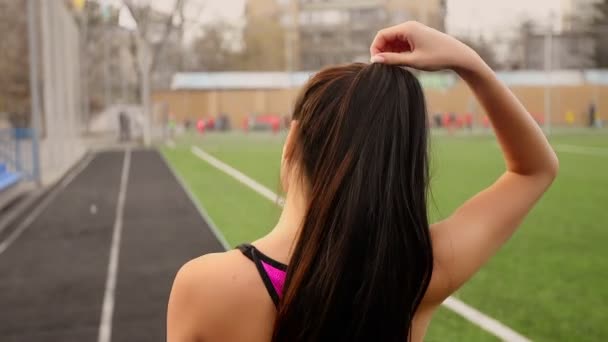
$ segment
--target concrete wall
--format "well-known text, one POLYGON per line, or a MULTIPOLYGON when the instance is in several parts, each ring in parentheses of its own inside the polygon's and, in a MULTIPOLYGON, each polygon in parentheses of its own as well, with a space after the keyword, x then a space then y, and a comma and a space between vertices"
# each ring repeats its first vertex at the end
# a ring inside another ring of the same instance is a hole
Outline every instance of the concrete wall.
POLYGON ((180 122, 186 119, 195 120, 201 118, 209 118, 214 117, 221 113, 227 114, 230 118, 233 125, 240 125, 245 118, 252 113, 261 114, 272 114, 289 115, 297 93, 297 89, 271 89, 269 90, 230 90, 194 91, 190 90, 176 91, 162 91, 153 93, 153 101, 155 105, 166 105, 169 112, 180 122))
MULTIPOLYGON (((170 112, 180 122, 187 118, 193 120, 204 118, 214 117, 219 113, 224 113, 228 115, 235 126, 239 126, 244 118, 251 113, 269 113, 287 115, 291 113, 291 108, 299 89, 262 89, 260 90, 187 90, 161 91, 153 94, 153 100, 156 105, 165 104, 170 112)), ((599 114, 604 121, 608 120, 608 86, 599 87, 590 85, 578 86, 556 86, 552 88, 551 94, 552 122, 559 126, 565 124, 565 114, 569 111, 574 112, 577 125, 584 125, 587 119, 585 114, 590 103, 595 98, 599 99, 597 107, 599 114)), ((455 86, 445 90, 429 89, 425 91, 427 97, 428 109, 429 114, 441 112, 474 113, 476 120, 480 120, 485 114, 466 85, 462 81, 458 81, 455 86)), ((545 109, 545 88, 541 86, 513 86, 512 89, 532 114, 543 116, 545 109)))
MULTIPOLYGON (((598 99, 597 107, 600 117, 604 120, 608 120, 608 86, 601 86, 583 85, 579 86, 558 86, 551 88, 551 103, 552 122, 559 126, 566 123, 565 116, 568 111, 575 113, 576 125, 584 125, 587 121, 586 113, 589 105, 594 99, 598 99)), ((472 92, 465 86, 463 82, 459 82, 456 86, 447 91, 433 90, 427 90, 426 93, 429 113, 444 112, 452 111, 457 113, 472 112, 480 118, 486 114, 474 98, 472 92)), ((538 116, 543 116, 545 112, 545 88, 537 86, 514 86, 510 88, 531 113, 538 116)))
POLYGON ((65 3, 60 1, 40 1, 40 31, 42 78, 42 129, 40 149, 40 177, 43 184, 50 184, 60 177, 85 154, 86 148, 81 136, 82 132, 80 78, 80 59, 79 34, 78 27, 72 15, 66 7, 65 3))

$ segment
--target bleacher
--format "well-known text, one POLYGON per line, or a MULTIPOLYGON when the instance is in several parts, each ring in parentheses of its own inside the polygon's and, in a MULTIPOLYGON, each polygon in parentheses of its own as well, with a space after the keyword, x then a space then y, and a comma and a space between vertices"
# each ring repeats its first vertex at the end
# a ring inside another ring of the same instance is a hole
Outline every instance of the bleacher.
POLYGON ((22 192, 19 188, 19 185, 22 179, 22 175, 17 172, 13 172, 8 169, 6 163, 0 162, 0 209, 1 209, 12 201, 16 197, 22 192))
POLYGON ((21 176, 20 174, 16 172, 12 172, 8 171, 6 164, 0 162, 0 192, 1 192, 17 184, 21 180, 21 176))

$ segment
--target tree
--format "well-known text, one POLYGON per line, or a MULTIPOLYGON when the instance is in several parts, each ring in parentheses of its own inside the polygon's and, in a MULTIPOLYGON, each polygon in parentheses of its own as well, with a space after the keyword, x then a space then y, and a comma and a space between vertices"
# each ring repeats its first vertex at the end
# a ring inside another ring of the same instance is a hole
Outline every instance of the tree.
MULTIPOLYGON (((133 51, 136 55, 137 64, 137 68, 139 75, 140 90, 142 106, 144 117, 144 142, 147 146, 151 141, 151 75, 157 65, 160 53, 165 45, 175 27, 176 16, 183 15, 184 0, 175 0, 175 4, 172 11, 164 16, 158 12, 153 10, 150 4, 146 4, 136 3, 132 0, 123 1, 136 24, 136 28, 134 32, 134 38, 133 51), (161 36, 158 40, 154 36, 161 36)), ((178 24, 183 26, 183 16, 178 24)))
POLYGON ((590 31, 595 43, 595 49, 594 60, 597 68, 608 68, 608 0, 602 0, 594 4, 594 9, 595 15, 591 18, 590 31))
POLYGON ((6 112, 10 113, 10 118, 13 124, 21 126, 26 125, 29 121, 29 116, 30 106, 28 57, 29 55, 28 43, 27 39, 23 39, 23 32, 27 32, 26 1, 0 0, 0 41, 0 112, 6 112))
POLYGON ((285 42, 284 31, 278 22, 270 20, 254 20, 250 19, 244 28, 240 29, 225 22, 217 22, 206 26, 201 34, 194 42, 191 48, 196 60, 193 67, 198 70, 215 71, 279 71, 285 69, 285 42))
POLYGON ((285 63, 285 31, 279 21, 257 18, 249 19, 243 31, 243 41, 244 47, 241 60, 239 58, 239 68, 243 70, 252 70, 273 71, 284 70, 286 66, 285 63))
POLYGON ((191 67, 192 69, 209 71, 214 71, 237 70, 238 61, 244 54, 235 47, 230 45, 230 40, 227 36, 228 31, 235 29, 226 23, 219 22, 211 25, 207 25, 200 36, 194 41, 191 47, 191 53, 195 56, 193 65, 191 67))
MULTIPOLYGON (((86 120, 90 120, 89 111, 95 112, 101 110, 106 104, 104 100, 105 88, 106 85, 104 81, 105 73, 105 68, 117 63, 117 57, 119 54, 121 39, 116 39, 115 34, 120 28, 118 24, 119 12, 117 8, 113 8, 108 6, 102 7, 99 3, 91 1, 86 1, 82 9, 74 9, 74 14, 80 25, 81 45, 81 63, 83 83, 83 98, 84 102, 83 115, 86 120)), ((109 87, 113 87, 112 82, 109 87)))

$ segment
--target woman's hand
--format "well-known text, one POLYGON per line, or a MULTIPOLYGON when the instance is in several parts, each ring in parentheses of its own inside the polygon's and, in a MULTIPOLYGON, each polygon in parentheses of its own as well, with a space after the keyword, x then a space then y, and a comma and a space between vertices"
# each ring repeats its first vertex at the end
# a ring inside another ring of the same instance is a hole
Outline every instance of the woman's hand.
POLYGON ((448 35, 417 22, 412 21, 380 30, 377 34, 370 48, 372 62, 407 66, 426 71, 435 71, 445 69, 452 69, 456 71, 465 71, 475 69, 478 65, 483 65, 483 61, 476 52, 465 44, 448 35))

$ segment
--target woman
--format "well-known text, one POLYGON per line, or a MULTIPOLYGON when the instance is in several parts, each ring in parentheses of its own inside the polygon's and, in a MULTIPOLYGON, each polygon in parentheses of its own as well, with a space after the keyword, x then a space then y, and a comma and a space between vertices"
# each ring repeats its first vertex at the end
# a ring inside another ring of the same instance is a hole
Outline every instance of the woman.
POLYGON ((168 307, 168 341, 422 341, 431 317, 441 302, 468 280, 508 239, 522 220, 556 177, 558 162, 555 154, 529 113, 474 51, 454 38, 415 22, 408 22, 380 31, 371 45, 372 65, 356 64, 328 68, 315 75, 304 88, 296 104, 291 127, 283 152, 281 179, 286 195, 284 210, 274 230, 262 239, 229 252, 204 256, 187 263, 177 274, 168 307), (495 183, 469 200, 444 221, 429 226, 427 215, 428 165, 427 149, 428 125, 424 97, 419 82, 401 65, 428 71, 451 69, 466 81, 489 114, 505 159, 506 171, 495 183))

